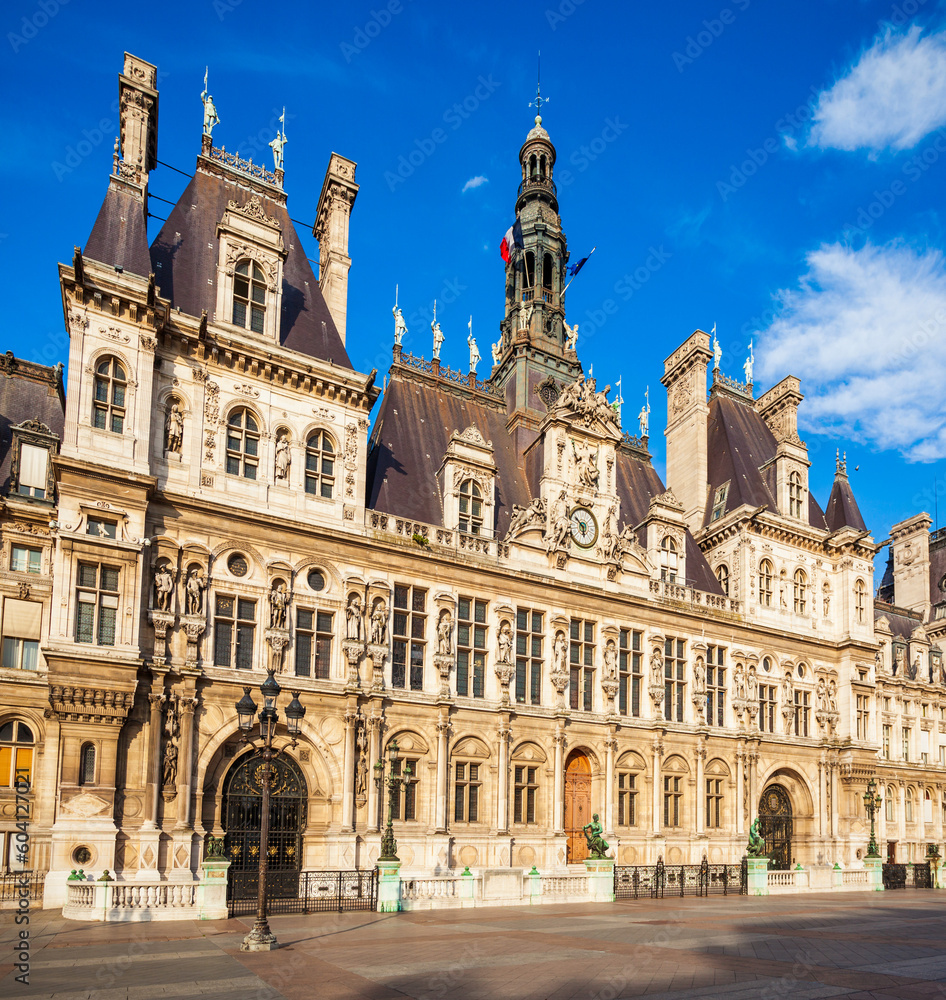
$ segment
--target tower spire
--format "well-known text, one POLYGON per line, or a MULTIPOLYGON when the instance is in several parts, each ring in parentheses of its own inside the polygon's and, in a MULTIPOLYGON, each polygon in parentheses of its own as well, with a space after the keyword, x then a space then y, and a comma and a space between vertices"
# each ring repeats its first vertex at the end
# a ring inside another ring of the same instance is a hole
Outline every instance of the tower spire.
POLYGON ((538 53, 537 76, 537 91, 535 100, 528 105, 536 108, 536 113, 535 124, 540 125, 542 121, 541 114, 541 110, 542 104, 548 102, 550 98, 542 98, 541 93, 541 52, 540 49, 538 53))

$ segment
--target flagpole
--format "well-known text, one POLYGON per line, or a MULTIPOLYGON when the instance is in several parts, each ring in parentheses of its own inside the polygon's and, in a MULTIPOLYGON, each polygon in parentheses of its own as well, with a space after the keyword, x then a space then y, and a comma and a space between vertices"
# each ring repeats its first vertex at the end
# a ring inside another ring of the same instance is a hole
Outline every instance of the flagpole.
MULTIPOLYGON (((565 294, 577 275, 577 272, 569 281, 566 285, 561 294, 562 298, 564 298, 565 294)), ((586 258, 586 262, 592 256, 596 249, 596 245, 588 255, 588 258, 586 258)))

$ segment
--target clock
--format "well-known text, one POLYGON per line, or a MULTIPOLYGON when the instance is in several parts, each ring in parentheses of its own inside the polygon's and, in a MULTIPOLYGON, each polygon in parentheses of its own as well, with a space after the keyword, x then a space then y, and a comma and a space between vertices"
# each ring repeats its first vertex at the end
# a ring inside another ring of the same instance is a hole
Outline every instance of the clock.
POLYGON ((598 536, 598 525, 592 512, 580 507, 573 510, 569 517, 570 529, 571 536, 576 544, 584 548, 589 548, 595 544, 598 536))

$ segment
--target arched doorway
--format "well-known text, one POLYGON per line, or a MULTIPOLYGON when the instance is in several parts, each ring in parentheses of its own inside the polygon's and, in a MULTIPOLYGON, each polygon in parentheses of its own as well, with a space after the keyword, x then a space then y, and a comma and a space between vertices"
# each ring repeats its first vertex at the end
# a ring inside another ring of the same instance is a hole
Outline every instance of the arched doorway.
POLYGON ((766 855, 771 859, 772 868, 787 870, 791 867, 792 853, 793 818, 791 802, 787 792, 779 785, 773 784, 768 786, 762 794, 759 805, 760 834, 765 840, 766 855))
MULTIPOLYGON (((266 765, 261 755, 254 753, 243 758, 235 765, 226 778, 222 803, 222 825, 224 829, 226 857, 231 861, 230 877, 234 898, 247 898, 256 894, 259 861, 262 793, 262 768, 266 765)), ((307 788, 304 777, 295 762, 281 754, 272 761, 267 889, 275 895, 296 891, 302 860, 302 833, 306 826, 307 788)))
POLYGON ((582 828, 591 821, 591 764, 587 755, 581 750, 576 750, 568 758, 565 771, 564 826, 567 839, 567 863, 575 863, 584 860, 588 855, 586 840, 582 828))

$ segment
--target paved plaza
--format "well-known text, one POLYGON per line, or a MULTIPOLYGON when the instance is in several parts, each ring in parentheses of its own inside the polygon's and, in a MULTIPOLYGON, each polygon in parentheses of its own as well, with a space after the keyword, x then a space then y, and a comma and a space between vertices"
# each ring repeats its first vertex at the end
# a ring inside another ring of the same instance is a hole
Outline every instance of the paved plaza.
POLYGON ((36 912, 32 923, 30 985, 18 984, 9 958, 17 930, 10 912, 0 913, 0 999, 54 998, 58 1000, 166 1000, 212 996, 228 1000, 345 1000, 364 997, 373 1000, 519 1000, 610 1000, 634 996, 674 998, 857 998, 926 998, 946 996, 946 895, 928 891, 625 901, 603 904, 439 910, 404 914, 350 913, 275 917, 271 923, 284 947, 275 953, 240 953, 239 945, 251 919, 110 925, 65 921, 56 911, 36 912))

